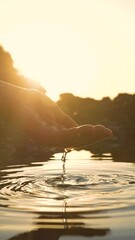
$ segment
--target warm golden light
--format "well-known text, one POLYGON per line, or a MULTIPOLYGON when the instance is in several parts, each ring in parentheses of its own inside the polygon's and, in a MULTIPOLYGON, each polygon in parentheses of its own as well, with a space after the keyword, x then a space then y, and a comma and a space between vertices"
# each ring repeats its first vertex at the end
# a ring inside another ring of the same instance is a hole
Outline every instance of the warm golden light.
POLYGON ((16 0, 12 0, 12 7, 10 1, 6 0, 0 3, 0 12, 1 16, 0 29, 0 39, 1 43, 11 54, 15 62, 16 67, 27 77, 37 80, 46 88, 49 96, 56 100, 61 92, 69 92, 84 97, 93 97, 99 99, 105 96, 113 97, 122 92, 126 92, 133 93, 135 88, 135 48, 134 44, 135 40, 135 18, 132 9, 132 3, 127 4, 120 1, 85 1, 80 0, 68 1, 57 0, 57 4, 54 0, 48 1, 39 1, 25 0, 20 3, 16 0))
POLYGON ((4 42, 14 58, 16 66, 23 74, 32 79, 39 80, 42 85, 46 88, 49 95, 54 99, 58 98, 58 95, 62 92, 75 92, 79 85, 80 95, 83 88, 85 89, 84 81, 83 83, 82 78, 89 84, 93 80, 95 68, 95 63, 93 55, 84 39, 77 34, 69 30, 65 26, 43 24, 36 24, 24 26, 20 28, 16 28, 11 31, 7 32, 6 36, 4 36, 4 42), (10 43, 7 39, 11 39, 10 43))

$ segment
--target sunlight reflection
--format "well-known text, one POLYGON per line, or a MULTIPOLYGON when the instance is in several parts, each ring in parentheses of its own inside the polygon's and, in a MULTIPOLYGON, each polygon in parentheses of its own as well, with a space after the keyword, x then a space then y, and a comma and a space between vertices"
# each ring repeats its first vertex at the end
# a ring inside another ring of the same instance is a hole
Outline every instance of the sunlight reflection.
POLYGON ((91 160, 91 156, 90 152, 80 151, 73 151, 68 154, 65 169, 65 175, 63 179, 62 178, 63 171, 62 166, 63 162, 61 160, 62 154, 55 154, 55 158, 44 162, 40 165, 20 166, 3 169, 0 184, 0 229, 4 232, 22 232, 25 226, 25 229, 29 235, 28 231, 38 231, 39 228, 45 231, 54 231, 55 235, 57 231, 70 230, 77 236, 78 231, 80 236, 83 230, 83 236, 88 233, 88 236, 92 234, 108 234, 109 229, 124 229, 133 229, 134 217, 135 217, 134 204, 135 180, 134 169, 134 165, 130 163, 119 163, 107 160, 99 161, 91 160), (132 219, 133 224, 127 224, 128 219, 132 219), (118 219, 122 224, 118 225, 118 219), (73 231, 77 228, 76 232, 73 231))
MULTIPOLYGON (((67 153, 66 159, 75 159, 73 160, 78 159, 90 159, 92 155, 89 151, 82 150, 78 151, 74 150, 72 151, 67 153)), ((57 159, 61 159, 62 155, 61 153, 57 153, 56 155, 55 153, 55 158, 57 159)))

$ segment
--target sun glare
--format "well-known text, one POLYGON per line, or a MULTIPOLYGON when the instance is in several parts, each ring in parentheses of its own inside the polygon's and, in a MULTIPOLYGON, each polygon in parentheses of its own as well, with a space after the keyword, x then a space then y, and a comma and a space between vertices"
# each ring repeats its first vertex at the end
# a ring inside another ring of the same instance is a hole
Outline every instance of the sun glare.
POLYGON ((22 74, 31 79, 39 81, 46 89, 49 96, 55 100, 57 99, 60 93, 65 92, 73 92, 78 94, 78 89, 80 89, 80 95, 84 85, 82 78, 87 82, 94 80, 95 67, 95 63, 94 54, 88 45, 86 40, 77 34, 77 33, 70 30, 62 25, 48 24, 35 24, 33 25, 28 25, 17 28, 11 30, 6 33, 3 38, 4 46, 11 54, 15 62, 15 66, 19 69, 22 74))
POLYGON ((71 1, 62 0, 58 1, 34 1, 30 0, 28 1, 6 0, 2 2, 0 10, 1 21, 0 22, 0 42, 5 49, 10 52, 14 60, 16 68, 24 75, 29 78, 40 82, 46 89, 48 94, 52 99, 56 100, 59 94, 65 92, 69 92, 82 97, 90 97, 100 99, 106 96, 115 97, 118 93, 123 92, 133 93, 135 86, 135 63, 134 59, 135 53, 135 18, 133 13, 134 3, 130 1, 127 5, 124 1, 98 1, 81 1, 77 0, 71 1))

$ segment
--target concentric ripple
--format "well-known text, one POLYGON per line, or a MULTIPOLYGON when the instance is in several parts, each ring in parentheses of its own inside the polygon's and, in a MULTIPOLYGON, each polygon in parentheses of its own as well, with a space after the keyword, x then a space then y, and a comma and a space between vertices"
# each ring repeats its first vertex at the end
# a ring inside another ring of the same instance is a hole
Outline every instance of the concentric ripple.
POLYGON ((69 211, 71 210, 80 211, 80 207, 83 212, 89 209, 96 210, 108 210, 131 207, 135 205, 134 201, 135 197, 135 165, 123 163, 114 163, 110 161, 106 161, 104 162, 85 160, 85 162, 68 160, 66 164, 66 173, 63 169, 62 162, 59 160, 51 160, 46 162, 40 166, 34 165, 30 167, 20 166, 17 167, 13 166, 2 171, 1 170, 2 175, 0 183, 0 206, 8 206, 8 208, 23 210, 27 210, 31 212, 36 211, 56 211, 63 206, 63 201, 65 201, 69 211))

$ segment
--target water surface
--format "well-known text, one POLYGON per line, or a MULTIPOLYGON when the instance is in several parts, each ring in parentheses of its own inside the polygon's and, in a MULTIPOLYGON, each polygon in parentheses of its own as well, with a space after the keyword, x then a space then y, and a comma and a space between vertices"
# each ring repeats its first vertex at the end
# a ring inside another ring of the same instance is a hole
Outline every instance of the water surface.
POLYGON ((28 163, 21 161, 21 164, 8 164, 1 167, 0 176, 0 240, 18 240, 22 239, 27 240, 45 239, 54 240, 73 240, 77 239, 81 240, 90 239, 135 239, 135 163, 114 162, 110 154, 105 155, 101 158, 92 157, 90 152, 86 151, 74 151, 68 154, 65 165, 61 160, 62 154, 56 154, 48 160, 41 159, 37 159, 37 162, 30 160, 28 163))

